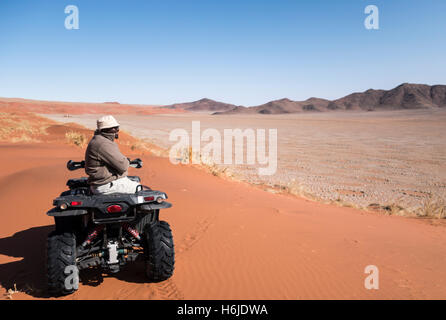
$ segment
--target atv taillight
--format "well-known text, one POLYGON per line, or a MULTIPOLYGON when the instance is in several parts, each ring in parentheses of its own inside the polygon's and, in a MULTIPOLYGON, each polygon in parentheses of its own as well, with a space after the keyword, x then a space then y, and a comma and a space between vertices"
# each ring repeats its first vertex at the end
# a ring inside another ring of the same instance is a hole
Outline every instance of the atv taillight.
POLYGON ((107 212, 110 213, 117 213, 122 211, 122 207, 118 205, 112 205, 108 207, 107 208, 107 212))
POLYGON ((155 200, 154 196, 147 196, 149 197, 144 197, 144 201, 154 201, 155 200))
POLYGON ((80 201, 72 201, 71 204, 71 206, 78 206, 82 205, 82 202, 80 201))

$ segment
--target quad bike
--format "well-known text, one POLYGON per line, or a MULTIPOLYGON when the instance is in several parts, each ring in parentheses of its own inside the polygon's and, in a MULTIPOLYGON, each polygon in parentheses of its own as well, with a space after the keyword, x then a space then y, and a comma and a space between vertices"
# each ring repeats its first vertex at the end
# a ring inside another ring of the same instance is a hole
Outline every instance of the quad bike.
MULTIPOLYGON (((54 296, 67 295, 77 290, 79 280, 78 275, 80 270, 92 268, 98 268, 109 273, 117 273, 128 262, 140 260, 145 260, 146 273, 149 281, 156 282, 165 280, 172 276, 174 269, 174 246, 171 228, 167 222, 159 220, 159 209, 171 208, 171 204, 165 201, 168 197, 164 192, 156 191, 140 184, 133 194, 116 193, 107 195, 92 195, 86 177, 77 179, 70 179, 67 183, 69 190, 62 192, 60 196, 53 201, 54 208, 46 213, 55 218, 55 230, 48 235, 47 250, 47 272, 49 293, 54 296)), ((75 162, 70 160, 67 164, 67 168, 71 171, 85 167, 85 161, 75 162)), ((130 162, 130 166, 137 168, 142 168, 142 162, 139 158, 130 162)), ((140 178, 135 176, 128 176, 132 180, 140 182, 140 178)))

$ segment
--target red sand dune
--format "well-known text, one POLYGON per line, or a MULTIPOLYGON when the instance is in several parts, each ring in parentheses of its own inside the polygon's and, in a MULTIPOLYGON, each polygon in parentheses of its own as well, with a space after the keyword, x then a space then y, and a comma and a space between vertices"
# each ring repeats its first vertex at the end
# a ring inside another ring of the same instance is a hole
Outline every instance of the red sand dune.
POLYGON ((141 114, 146 115, 155 114, 174 113, 185 112, 181 109, 164 109, 157 106, 143 105, 139 105, 119 104, 115 102, 101 103, 76 103, 68 102, 42 101, 14 98, 0 98, 0 112, 31 112, 45 114, 128 114, 141 114))
MULTIPOLYGON (((269 193, 247 184, 222 179, 190 166, 173 166, 167 159, 135 153, 123 146, 123 151, 130 157, 141 156, 146 164, 142 170, 131 169, 131 174, 140 175, 144 183, 167 193, 174 206, 161 212, 161 218, 168 221, 173 228, 176 250, 176 268, 173 278, 161 283, 146 283, 142 264, 130 265, 119 274, 98 278, 91 274, 83 275, 79 292, 62 299, 321 299, 394 299, 398 298, 421 299, 429 298, 446 299, 446 236, 444 225, 430 221, 387 216, 341 207, 317 203, 289 196, 269 193), (380 272, 380 290, 366 290, 364 286, 366 265, 376 265, 380 272)), ((14 144, 0 144, 0 202, 1 206, 0 243, 0 284, 4 293, 16 284, 20 292, 12 295, 13 299, 45 298, 45 252, 46 236, 52 229, 52 218, 45 215, 55 197, 65 189, 65 182, 70 177, 81 176, 82 172, 69 172, 65 167, 66 160, 83 158, 84 150, 64 143, 65 127, 50 127, 48 143, 14 144)))

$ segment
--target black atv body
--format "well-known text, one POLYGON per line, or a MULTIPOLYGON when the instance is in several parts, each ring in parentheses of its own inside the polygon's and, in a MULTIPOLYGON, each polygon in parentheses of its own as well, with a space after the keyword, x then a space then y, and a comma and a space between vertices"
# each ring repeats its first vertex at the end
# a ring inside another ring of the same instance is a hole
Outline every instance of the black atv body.
MULTIPOLYGON (((174 248, 172 232, 168 223, 159 219, 159 210, 170 208, 171 204, 165 201, 168 197, 164 192, 152 190, 142 185, 137 188, 133 194, 116 193, 107 195, 96 195, 92 194, 86 178, 69 179, 67 183, 69 190, 63 192, 53 202, 54 207, 46 213, 55 219, 55 230, 48 236, 47 259, 48 285, 50 294, 57 296, 72 293, 78 288, 80 270, 91 268, 100 268, 104 271, 111 273, 119 272, 127 263, 139 260, 145 261, 147 277, 149 281, 163 281, 172 276, 174 268, 174 248)), ((68 169, 75 170, 84 167, 84 162, 77 162, 69 161, 67 165, 68 169)), ((142 161, 137 159, 130 162, 132 166, 138 168, 142 167, 142 161)), ((128 177, 135 181, 140 182, 140 177, 128 177)))

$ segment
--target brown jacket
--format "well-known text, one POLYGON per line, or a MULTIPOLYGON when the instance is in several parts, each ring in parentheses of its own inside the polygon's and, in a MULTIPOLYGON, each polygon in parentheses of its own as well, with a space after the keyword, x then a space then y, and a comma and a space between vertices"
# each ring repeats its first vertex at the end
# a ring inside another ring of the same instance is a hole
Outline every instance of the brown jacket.
POLYGON ((128 172, 129 162, 127 158, 121 153, 118 146, 114 141, 114 134, 107 133, 103 133, 96 131, 87 148, 85 156, 85 172, 89 175, 88 183, 93 186, 103 185, 120 178, 127 176, 128 172))

